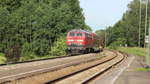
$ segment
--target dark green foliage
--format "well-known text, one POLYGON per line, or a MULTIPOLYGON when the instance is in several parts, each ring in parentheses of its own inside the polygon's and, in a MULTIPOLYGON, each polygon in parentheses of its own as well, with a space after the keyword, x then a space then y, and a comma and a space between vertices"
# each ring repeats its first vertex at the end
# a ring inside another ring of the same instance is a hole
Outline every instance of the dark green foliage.
MULTIPOLYGON (((121 42, 124 42, 120 44, 122 45, 127 44, 129 46, 138 46, 139 26, 140 9, 140 0, 135 0, 131 2, 128 6, 129 9, 124 14, 121 20, 118 22, 112 27, 107 28, 107 30, 106 30, 108 35, 106 36, 108 37, 107 40, 107 45, 112 45, 117 44, 116 41, 118 42, 118 39, 120 42, 119 38, 120 38, 124 41, 121 42)), ((145 36, 144 38, 145 24, 145 10, 146 4, 144 3, 142 3, 142 13, 141 28, 141 47, 145 46, 144 45, 144 40, 145 36)), ((148 18, 150 18, 150 5, 148 7, 148 18)), ((148 25, 147 28, 148 30, 148 25)), ((148 3, 150 4, 150 2, 148 3)))
POLYGON ((51 50, 51 46, 55 46, 53 44, 60 36, 61 35, 65 35, 66 32, 72 29, 78 28, 91 29, 85 24, 84 19, 85 21, 83 14, 82 15, 82 10, 79 5, 79 1, 77 0, 0 0, 0 48, 0 52, 3 52, 9 48, 10 46, 19 45, 21 49, 21 55, 27 59, 33 58, 36 56, 40 57, 44 55, 48 55, 50 50, 51 50))

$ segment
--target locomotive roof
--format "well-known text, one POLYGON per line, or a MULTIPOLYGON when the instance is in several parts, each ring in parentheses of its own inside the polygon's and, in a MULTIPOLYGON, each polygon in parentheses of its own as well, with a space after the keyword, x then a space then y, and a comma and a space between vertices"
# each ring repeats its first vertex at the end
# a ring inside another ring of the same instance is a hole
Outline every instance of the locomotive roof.
POLYGON ((97 34, 87 30, 79 29, 74 29, 68 32, 85 32, 91 34, 92 33, 99 37, 97 34))
POLYGON ((75 29, 70 31, 71 32, 81 32, 92 33, 91 31, 79 29, 75 29))

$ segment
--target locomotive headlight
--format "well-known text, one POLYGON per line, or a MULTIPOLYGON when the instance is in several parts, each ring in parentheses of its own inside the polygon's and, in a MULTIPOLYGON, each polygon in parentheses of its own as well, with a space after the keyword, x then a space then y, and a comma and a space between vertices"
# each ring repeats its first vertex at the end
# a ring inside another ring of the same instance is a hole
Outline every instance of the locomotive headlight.
POLYGON ((67 41, 73 41, 75 40, 70 40, 70 39, 67 41))
POLYGON ((85 40, 78 40, 76 41, 82 42, 85 40))

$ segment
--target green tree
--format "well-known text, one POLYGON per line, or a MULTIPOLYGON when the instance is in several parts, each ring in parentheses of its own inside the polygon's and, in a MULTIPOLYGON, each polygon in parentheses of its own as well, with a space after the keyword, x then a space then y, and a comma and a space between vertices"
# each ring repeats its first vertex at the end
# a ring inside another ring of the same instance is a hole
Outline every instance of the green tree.
MULTIPOLYGON (((127 40, 125 41, 128 46, 138 46, 139 27, 140 13, 140 0, 133 0, 128 6, 128 10, 124 14, 121 20, 117 22, 114 26, 110 27, 106 30, 108 33, 108 45, 110 45, 116 41, 119 39, 117 38, 121 38, 127 40)), ((141 11, 142 9, 142 13, 141 16, 142 14, 141 27, 141 47, 145 46, 144 45, 144 41, 145 35, 144 37, 145 31, 145 10, 146 4, 142 2, 141 7, 142 7, 141 11)), ((150 18, 150 5, 148 7, 148 15, 150 18)), ((150 4, 150 2, 148 3, 150 4)), ((147 27, 148 29, 148 26, 147 27)))
MULTIPOLYGON (((57 40, 61 35, 65 35, 67 31, 74 29, 80 29, 78 28, 89 29, 90 31, 90 27, 88 27, 85 23, 85 19, 82 13, 82 10, 79 5, 79 1, 77 0, 0 0, 0 48, 0 52, 7 53, 11 52, 12 53, 10 57, 13 57, 13 53, 10 48, 15 48, 16 45, 18 45, 20 50, 17 51, 22 53, 18 53, 18 57, 22 56, 26 58, 22 60, 33 58, 37 56, 40 57, 44 55, 48 55, 50 50, 52 50, 51 47, 53 48, 55 43, 57 40)), ((18 59, 14 61, 19 61, 19 57, 18 59)), ((63 50, 60 51, 63 52, 63 50)), ((14 50, 16 49, 11 49, 14 50)))

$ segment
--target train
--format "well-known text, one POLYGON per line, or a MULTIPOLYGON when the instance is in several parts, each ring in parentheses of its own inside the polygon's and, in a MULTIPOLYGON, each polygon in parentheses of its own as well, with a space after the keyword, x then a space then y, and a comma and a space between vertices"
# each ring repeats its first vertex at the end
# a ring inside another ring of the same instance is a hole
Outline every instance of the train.
POLYGON ((102 51, 104 47, 104 39, 96 34, 90 31, 81 29, 75 29, 73 30, 72 30, 67 33, 66 41, 67 47, 67 51, 66 49, 67 54, 71 55, 76 54, 83 54, 92 53, 96 51, 94 50, 98 50, 102 51))

